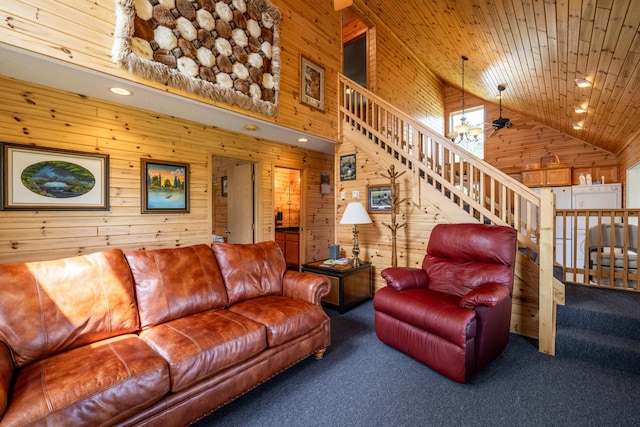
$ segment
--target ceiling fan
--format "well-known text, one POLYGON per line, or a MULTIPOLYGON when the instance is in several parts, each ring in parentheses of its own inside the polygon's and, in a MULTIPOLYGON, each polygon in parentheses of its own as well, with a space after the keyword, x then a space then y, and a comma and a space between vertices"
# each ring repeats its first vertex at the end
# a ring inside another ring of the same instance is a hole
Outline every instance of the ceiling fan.
POLYGON ((504 128, 511 128, 512 124, 509 118, 502 118, 502 92, 506 89, 506 85, 498 85, 499 95, 499 118, 492 121, 490 125, 494 128, 494 132, 504 128))

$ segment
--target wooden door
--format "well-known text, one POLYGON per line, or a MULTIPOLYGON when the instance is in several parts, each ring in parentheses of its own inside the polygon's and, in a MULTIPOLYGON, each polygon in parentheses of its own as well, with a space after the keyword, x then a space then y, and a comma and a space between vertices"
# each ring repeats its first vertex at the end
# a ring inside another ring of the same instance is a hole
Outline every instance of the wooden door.
POLYGON ((254 195, 253 164, 248 163, 235 166, 229 172, 227 180, 227 206, 228 228, 227 230, 228 242, 233 243, 254 243, 254 195))

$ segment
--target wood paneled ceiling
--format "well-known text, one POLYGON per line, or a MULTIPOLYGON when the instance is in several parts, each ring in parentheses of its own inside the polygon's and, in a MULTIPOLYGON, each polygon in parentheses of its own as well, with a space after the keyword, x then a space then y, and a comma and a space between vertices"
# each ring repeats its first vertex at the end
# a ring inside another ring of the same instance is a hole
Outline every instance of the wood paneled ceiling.
POLYGON ((504 107, 608 151, 617 153, 640 132, 640 2, 635 0, 363 0, 354 2, 356 8, 363 4, 412 49, 422 62, 448 85, 459 88, 461 84, 461 55, 470 58, 465 64, 465 90, 487 101, 496 102, 497 84, 507 84, 503 99, 504 107), (594 84, 589 89, 575 86, 575 78, 585 78, 594 84), (574 106, 587 106, 587 113, 575 113, 574 106), (580 122, 584 127, 578 131, 572 126, 580 122))

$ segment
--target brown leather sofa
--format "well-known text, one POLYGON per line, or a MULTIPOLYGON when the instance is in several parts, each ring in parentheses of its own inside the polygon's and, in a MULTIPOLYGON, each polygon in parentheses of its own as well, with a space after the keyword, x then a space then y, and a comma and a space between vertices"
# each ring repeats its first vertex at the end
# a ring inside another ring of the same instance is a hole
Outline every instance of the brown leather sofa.
POLYGON ((181 248, 125 252, 115 249, 78 257, 49 261, 0 265, 0 426, 45 425, 185 425, 206 415, 311 354, 320 359, 330 342, 330 323, 319 302, 329 291, 329 282, 322 276, 286 270, 284 257, 274 241, 248 245, 218 243, 181 248))
POLYGON ((432 230, 422 268, 387 268, 380 273, 387 282, 387 287, 381 289, 374 295, 375 331, 381 341, 401 351, 454 381, 464 383, 468 377, 484 368, 504 350, 509 338, 517 238, 515 229, 504 226, 477 224, 438 224, 432 230))

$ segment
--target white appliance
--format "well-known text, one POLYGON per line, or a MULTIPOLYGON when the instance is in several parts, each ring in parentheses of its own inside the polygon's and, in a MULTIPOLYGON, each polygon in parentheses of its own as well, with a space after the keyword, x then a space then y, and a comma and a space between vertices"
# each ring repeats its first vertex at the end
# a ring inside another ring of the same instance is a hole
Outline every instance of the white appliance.
MULTIPOLYGON (((573 236, 573 223, 570 218, 566 218, 566 237, 564 230, 564 221, 562 217, 556 217, 555 234, 556 243, 555 260, 558 264, 568 267, 573 267, 573 245, 571 244, 573 236), (564 250, 565 236, 567 244, 566 255, 564 255, 564 250)), ((555 196, 555 205, 556 209, 572 209, 572 186, 561 186, 559 187, 550 187, 555 196)), ((531 189, 540 195, 541 188, 531 189)), ((535 219, 538 215, 534 215, 534 226, 535 224, 535 219)))
MULTIPOLYGON (((618 209, 622 207, 622 184, 615 184, 572 186, 572 209, 618 209)), ((589 268, 585 263, 586 258, 585 255, 586 231, 585 217, 579 217, 577 221, 577 236, 578 242, 577 246, 576 263, 578 268, 589 268)), ((596 226, 598 221, 597 217, 589 217, 589 227, 596 226)), ((610 223, 610 217, 602 217, 602 223, 610 223)), ((578 274, 577 281, 581 281, 583 276, 578 274)))

